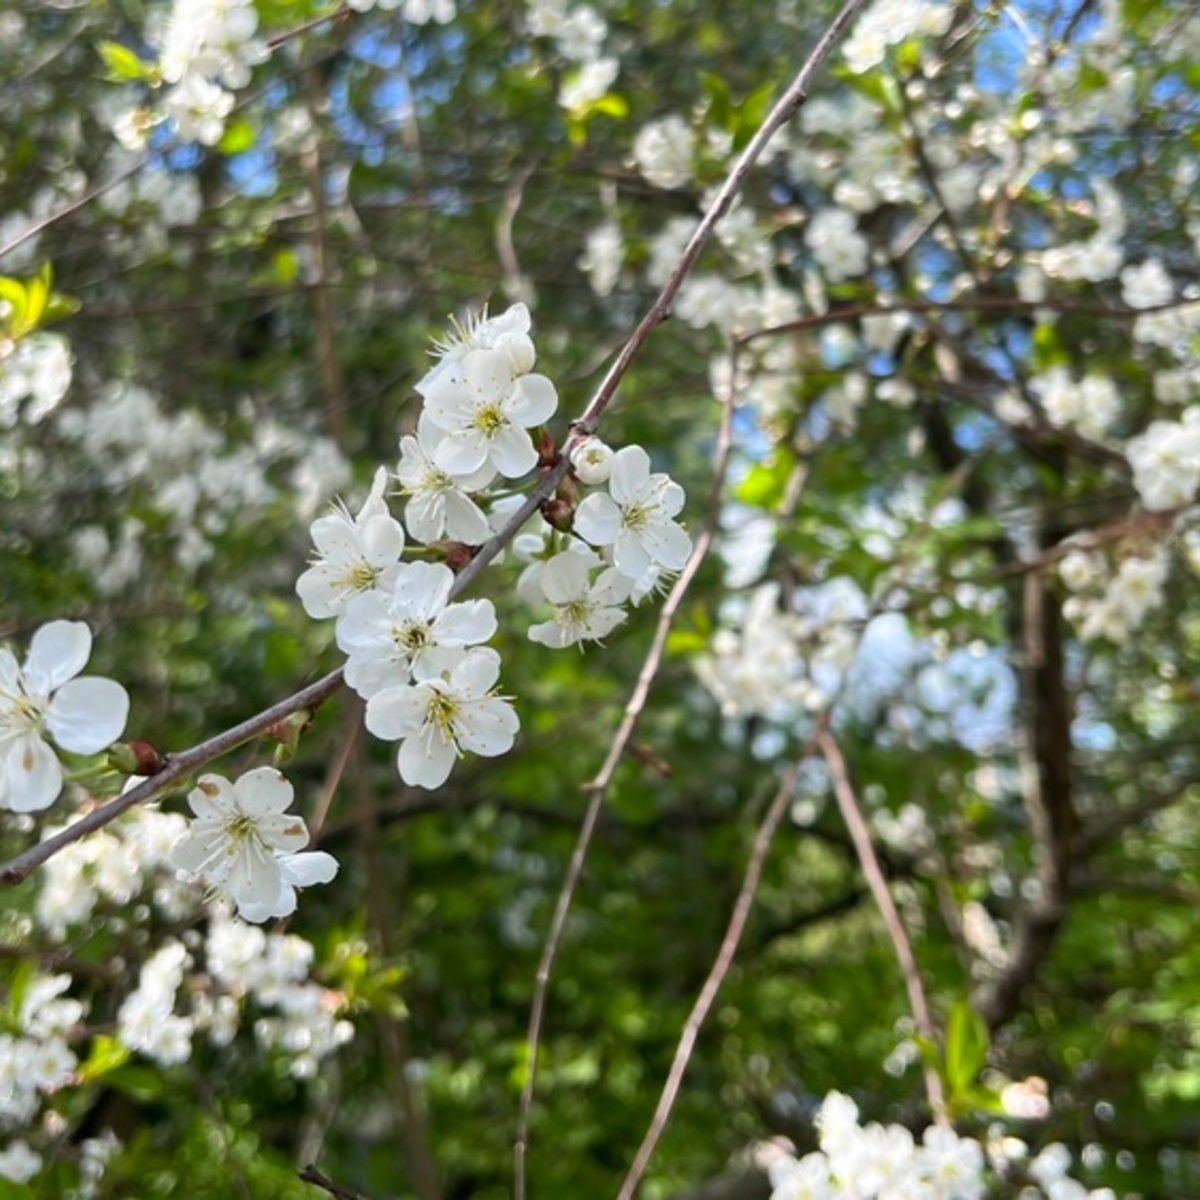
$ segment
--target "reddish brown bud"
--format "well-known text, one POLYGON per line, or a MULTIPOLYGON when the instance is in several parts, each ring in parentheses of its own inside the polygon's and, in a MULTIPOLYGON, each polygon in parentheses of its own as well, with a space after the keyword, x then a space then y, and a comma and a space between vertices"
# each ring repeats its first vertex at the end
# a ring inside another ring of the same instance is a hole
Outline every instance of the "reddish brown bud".
POLYGON ((460 572, 471 562, 475 555, 475 548, 460 542, 448 543, 445 550, 445 561, 456 574, 460 572))
POLYGON ((543 430, 540 435, 537 444, 539 459, 538 465, 539 469, 547 469, 553 467, 558 459, 558 451, 554 436, 547 430, 543 430))
POLYGON ((573 528, 574 514, 575 509, 573 505, 561 499, 552 498, 543 503, 541 509, 544 519, 554 528, 562 532, 568 532, 573 528))
POLYGON ((141 776, 153 776, 166 767, 166 757, 147 742, 138 740, 127 743, 116 743, 108 749, 108 761, 119 771, 125 774, 141 776))
POLYGON ((580 498, 580 491, 577 481, 572 474, 566 474, 557 486, 555 494, 556 498, 570 505, 572 509, 577 508, 580 498))

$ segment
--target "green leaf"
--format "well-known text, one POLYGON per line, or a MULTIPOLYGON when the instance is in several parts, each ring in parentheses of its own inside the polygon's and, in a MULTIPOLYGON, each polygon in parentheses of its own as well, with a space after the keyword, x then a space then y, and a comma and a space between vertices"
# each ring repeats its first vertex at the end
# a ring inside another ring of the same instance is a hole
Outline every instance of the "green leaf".
POLYGON ((130 1057, 130 1050, 114 1038, 106 1035, 97 1035, 93 1040, 89 1056, 78 1072, 79 1082, 90 1082, 98 1080, 125 1064, 130 1057))
POLYGON ((945 1061, 945 1076, 952 1098, 968 1095, 985 1065, 989 1046, 989 1037, 986 1025, 981 1017, 973 1011, 966 1000, 960 999, 952 1008, 947 1027, 945 1061))
POLYGON ((96 47, 108 70, 105 77, 112 82, 120 82, 153 81, 157 75, 155 65, 142 61, 135 52, 115 41, 103 40, 96 47))
POLYGON ((222 154, 230 155, 241 153, 249 149, 254 145, 256 138, 256 132, 253 125, 242 117, 236 117, 229 122, 218 145, 218 149, 222 154))

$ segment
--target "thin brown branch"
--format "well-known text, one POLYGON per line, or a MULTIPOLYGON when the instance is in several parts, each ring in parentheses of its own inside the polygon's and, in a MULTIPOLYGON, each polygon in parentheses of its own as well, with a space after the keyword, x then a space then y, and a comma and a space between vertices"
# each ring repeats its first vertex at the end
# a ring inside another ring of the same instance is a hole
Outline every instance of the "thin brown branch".
POLYGON ((791 801, 800 767, 812 748, 809 744, 790 767, 758 828, 729 923, 709 972, 684 1025, 669 1072, 648 1129, 618 1192, 617 1200, 632 1200, 652 1155, 666 1127, 701 1028, 728 973, 741 940, 758 887, 770 845, 791 801))
POLYGON ((361 1193, 339 1185, 323 1173, 313 1164, 308 1164, 297 1174, 300 1180, 320 1188, 338 1200, 368 1200, 361 1193))
POLYGON ((527 1071, 520 1099, 514 1153, 514 1200, 525 1200, 526 1188, 525 1170, 539 1046, 551 973, 574 895, 581 878, 586 857, 612 777, 626 751, 657 674, 673 619, 712 543, 719 520, 724 482, 731 442, 733 404, 731 395, 723 406, 705 526, 697 538, 690 557, 663 604, 653 640, 603 765, 586 787, 590 797, 565 878, 560 891, 547 938, 536 973, 527 1037, 527 1071))
MULTIPOLYGON (((850 780, 846 763, 837 740, 826 723, 821 723, 816 734, 816 740, 830 772, 836 802, 855 846, 864 875, 882 917, 903 975, 911 1009, 918 1030, 925 1039, 936 1046, 938 1040, 917 964, 908 935, 890 892, 871 839, 868 827, 850 780)), ((924 1073, 927 1096, 935 1118, 944 1119, 945 1102, 940 1077, 932 1067, 927 1066, 924 1073)))

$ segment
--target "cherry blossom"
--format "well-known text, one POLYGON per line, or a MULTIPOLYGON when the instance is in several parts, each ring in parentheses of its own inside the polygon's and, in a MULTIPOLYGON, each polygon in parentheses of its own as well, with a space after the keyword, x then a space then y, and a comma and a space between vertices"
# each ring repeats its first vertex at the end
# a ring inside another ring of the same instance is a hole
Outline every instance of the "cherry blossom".
POLYGON ((497 625, 493 604, 484 598, 449 605, 448 598, 455 577, 447 565, 416 562, 403 567, 390 591, 371 591, 352 600, 337 626, 338 645, 347 655, 346 682, 366 699, 387 687, 407 683, 410 677, 420 680, 436 677, 457 662, 463 648, 486 641, 495 634, 497 625))
POLYGON ((23 667, 8 648, 0 646, 0 807, 20 812, 40 811, 53 803, 62 789, 64 770, 46 739, 47 735, 65 751, 80 754, 95 754, 112 744, 124 729, 130 701, 126 690, 113 680, 97 677, 76 678, 91 654, 92 632, 84 622, 57 620, 42 626, 34 635, 23 667))
POLYGON ((307 613, 316 618, 338 616, 354 596, 377 587, 386 588, 395 580, 405 544, 404 528, 388 512, 384 496, 388 472, 381 466, 376 473, 371 490, 359 513, 352 517, 344 506, 336 506, 333 512, 316 520, 311 527, 311 535, 319 557, 297 580, 296 590, 307 613))
POLYGON ((490 465, 506 478, 516 478, 529 472, 537 463, 537 453, 527 430, 548 421, 557 408, 557 392, 549 379, 539 374, 514 374, 511 355, 505 348, 473 350, 438 374, 436 380, 426 385, 424 393, 430 420, 447 434, 434 453, 435 464, 450 474, 466 475, 490 465))
POLYGON ((590 486, 602 485, 608 481, 611 475, 614 453, 612 449, 598 438, 593 436, 586 439, 573 449, 570 456, 572 466, 580 482, 590 486))
POLYGON ((457 757, 466 750, 487 757, 499 756, 511 748, 520 723, 509 702, 492 691, 499 675, 500 656, 488 648, 473 648, 442 678, 385 689, 368 699, 365 720, 368 731, 384 740, 399 740, 398 765, 401 777, 409 784, 434 789, 446 781, 457 757))
POLYGON ((481 491, 495 478, 496 470, 490 462, 475 472, 455 476, 436 464, 437 447, 446 439, 446 432, 433 424, 427 413, 422 412, 415 435, 405 435, 401 440, 401 457, 396 476, 409 499, 405 509, 404 519, 410 535, 427 544, 446 538, 472 545, 482 544, 491 534, 486 516, 468 494, 481 491))
POLYGON ((587 541, 596 546, 613 545, 613 562, 618 571, 634 580, 640 579, 655 565, 674 572, 682 569, 691 551, 691 539, 673 518, 684 507, 684 491, 664 473, 650 473, 650 457, 641 446, 630 445, 615 453, 608 495, 594 494, 585 498, 577 511, 575 529, 587 541))
MULTIPOLYGON (((189 795, 189 804, 197 818, 172 851, 173 864, 239 904, 257 912, 269 909, 268 915, 280 915, 273 910, 287 895, 288 884, 280 860, 303 849, 310 837, 301 817, 285 812, 295 798, 292 786, 275 768, 261 767, 246 773, 233 783, 216 774, 205 774, 189 795)), ((303 868, 288 875, 309 873, 303 868)))
POLYGON ((627 614, 621 606, 630 594, 634 582, 613 568, 604 569, 593 582, 589 577, 589 559, 596 556, 566 551, 547 561, 538 577, 539 589, 555 608, 554 619, 534 626, 529 631, 530 640, 555 648, 561 648, 586 640, 600 640, 626 619, 627 614))

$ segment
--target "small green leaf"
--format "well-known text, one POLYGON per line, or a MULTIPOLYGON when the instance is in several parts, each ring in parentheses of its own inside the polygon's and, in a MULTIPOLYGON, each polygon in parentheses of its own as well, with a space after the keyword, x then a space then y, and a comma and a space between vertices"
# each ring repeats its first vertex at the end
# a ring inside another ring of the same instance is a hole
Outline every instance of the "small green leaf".
POLYGON ((114 41, 105 40, 98 43, 97 50, 108 69, 106 77, 111 82, 122 82, 151 81, 155 75, 154 66, 141 60, 132 50, 114 41))
POLYGON ((114 1038, 104 1035, 99 1035, 94 1038, 88 1058, 78 1071, 79 1082, 91 1082, 100 1079, 112 1071, 124 1065, 130 1057, 130 1050, 114 1038))
POLYGON ((243 118, 237 117, 229 122, 217 147, 222 154, 231 155, 243 152, 249 149, 254 145, 256 138, 256 133, 252 124, 243 118))
POLYGON ((989 1046, 989 1037, 986 1025, 981 1017, 973 1011, 966 1000, 958 1000, 952 1008, 947 1027, 945 1061, 946 1080, 952 1097, 963 1096, 971 1092, 978 1077, 985 1065, 989 1046))

